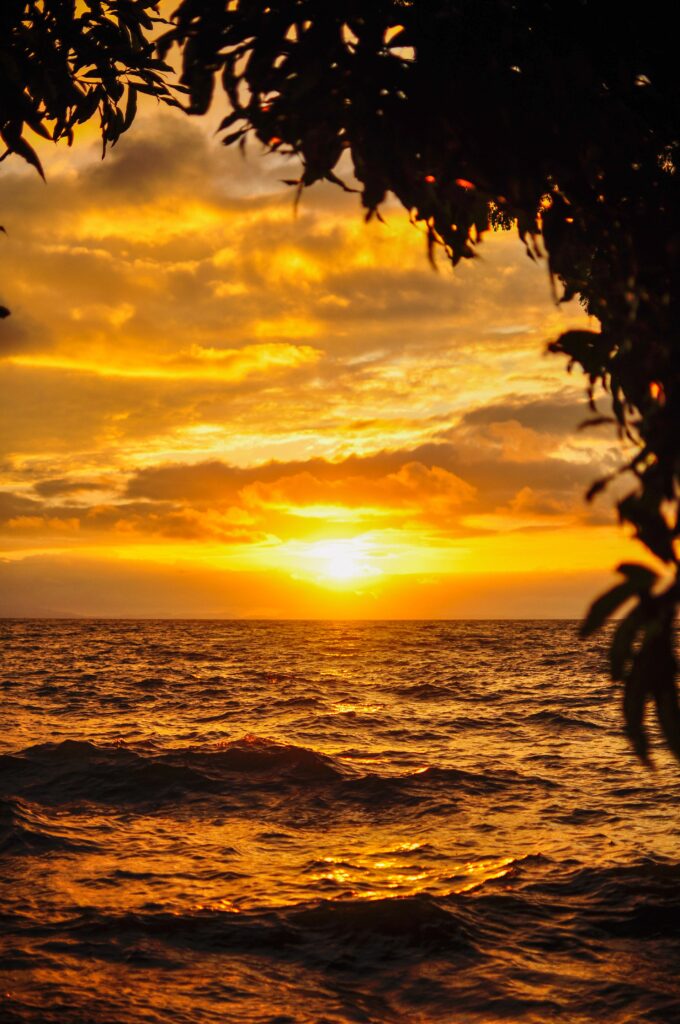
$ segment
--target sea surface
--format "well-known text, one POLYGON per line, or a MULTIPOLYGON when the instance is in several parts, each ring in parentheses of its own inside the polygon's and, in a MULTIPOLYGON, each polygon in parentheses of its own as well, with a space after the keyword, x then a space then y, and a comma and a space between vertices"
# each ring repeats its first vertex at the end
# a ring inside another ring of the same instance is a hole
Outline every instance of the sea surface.
POLYGON ((0 1021, 4 1024, 383 1024, 680 1023, 680 769, 657 747, 655 773, 638 764, 621 735, 618 693, 607 680, 605 640, 580 641, 571 622, 343 622, 0 621, 0 1021))

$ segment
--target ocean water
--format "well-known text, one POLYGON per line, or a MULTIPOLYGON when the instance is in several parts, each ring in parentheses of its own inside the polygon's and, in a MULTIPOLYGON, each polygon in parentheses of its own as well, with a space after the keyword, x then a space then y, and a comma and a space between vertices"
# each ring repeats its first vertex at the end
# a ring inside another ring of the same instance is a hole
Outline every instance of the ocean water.
POLYGON ((654 773, 640 767, 621 736, 618 697, 607 679, 605 642, 581 642, 570 622, 253 622, 7 621, 0 623, 0 932, 1 1024, 251 1024, 425 1024, 680 1023, 680 769, 658 748, 654 773))

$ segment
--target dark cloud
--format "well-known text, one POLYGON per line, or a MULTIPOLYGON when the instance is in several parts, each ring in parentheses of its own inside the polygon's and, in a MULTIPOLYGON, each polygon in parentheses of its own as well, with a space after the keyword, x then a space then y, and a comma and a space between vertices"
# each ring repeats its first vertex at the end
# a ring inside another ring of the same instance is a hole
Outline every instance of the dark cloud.
POLYGON ((148 467, 136 472, 127 483, 126 495, 131 498, 146 498, 153 501, 180 500, 211 502, 222 500, 232 495, 241 486, 258 478, 253 471, 230 466, 220 461, 215 460, 194 465, 175 464, 148 467))
POLYGON ((216 147, 209 147, 205 134, 193 124, 181 122, 161 115, 154 126, 150 125, 144 135, 133 133, 120 145, 113 149, 108 158, 90 172, 89 179, 92 187, 105 195, 109 201, 124 200, 128 202, 144 204, 157 198, 159 193, 186 189, 188 184, 209 181, 216 147))
POLYGON ((489 404, 466 412, 461 422, 466 425, 485 425, 513 420, 524 426, 536 431, 553 435, 562 435, 573 434, 581 423, 595 416, 585 400, 576 400, 573 394, 568 393, 545 399, 529 399, 517 396, 510 396, 502 401, 489 404))
POLYGON ((320 481, 335 482, 350 478, 375 480, 397 472, 410 463, 420 464, 428 469, 439 468, 461 479, 478 491, 479 501, 487 506, 507 503, 522 488, 529 487, 535 492, 545 492, 557 497, 585 492, 596 474, 592 465, 555 458, 506 462, 473 439, 459 444, 441 442, 424 444, 408 450, 385 451, 365 456, 352 455, 338 462, 317 458, 302 461, 272 462, 249 468, 234 467, 218 460, 190 465, 176 464, 147 467, 135 473, 128 481, 126 493, 129 498, 144 498, 157 501, 176 500, 211 503, 233 500, 242 488, 249 484, 273 482, 306 474, 320 481))
POLYGON ((77 481, 61 478, 55 479, 48 479, 37 482, 34 486, 34 491, 45 498, 95 491, 108 490, 111 484, 93 481, 77 481))
POLYGON ((12 316, 0 320, 0 359, 12 356, 27 354, 49 347, 53 340, 51 326, 32 316, 29 310, 24 307, 19 297, 19 307, 16 306, 16 294, 5 298, 11 308, 12 316))
POLYGON ((33 501, 6 492, 0 495, 0 520, 8 536, 31 535, 69 535, 77 534, 105 535, 119 543, 147 537, 152 537, 194 542, 215 541, 225 544, 249 544, 263 540, 266 536, 262 531, 249 526, 247 517, 236 511, 223 510, 213 512, 169 502, 126 502, 89 505, 74 503, 55 505, 33 501))
POLYGON ((7 521, 17 516, 32 515, 40 511, 41 505, 39 502, 25 496, 6 491, 0 491, 0 521, 7 521))

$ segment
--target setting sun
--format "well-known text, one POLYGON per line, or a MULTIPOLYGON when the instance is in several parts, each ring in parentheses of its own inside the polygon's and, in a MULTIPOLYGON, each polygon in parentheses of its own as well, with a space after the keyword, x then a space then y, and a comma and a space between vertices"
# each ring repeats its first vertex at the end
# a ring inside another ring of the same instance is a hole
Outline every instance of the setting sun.
POLYGON ((317 542, 307 546, 306 559, 310 563, 314 573, 320 580, 349 581, 382 574, 382 570, 376 565, 371 542, 362 537, 317 542))

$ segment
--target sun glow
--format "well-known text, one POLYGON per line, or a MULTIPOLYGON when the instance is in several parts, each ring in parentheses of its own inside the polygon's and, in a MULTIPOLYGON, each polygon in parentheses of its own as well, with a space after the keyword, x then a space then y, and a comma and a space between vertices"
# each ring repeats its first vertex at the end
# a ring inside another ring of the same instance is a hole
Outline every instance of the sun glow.
POLYGON ((339 582, 350 581, 381 574, 383 570, 375 563, 371 542, 364 538, 337 539, 317 542, 309 545, 306 554, 306 559, 313 573, 317 578, 339 582))

